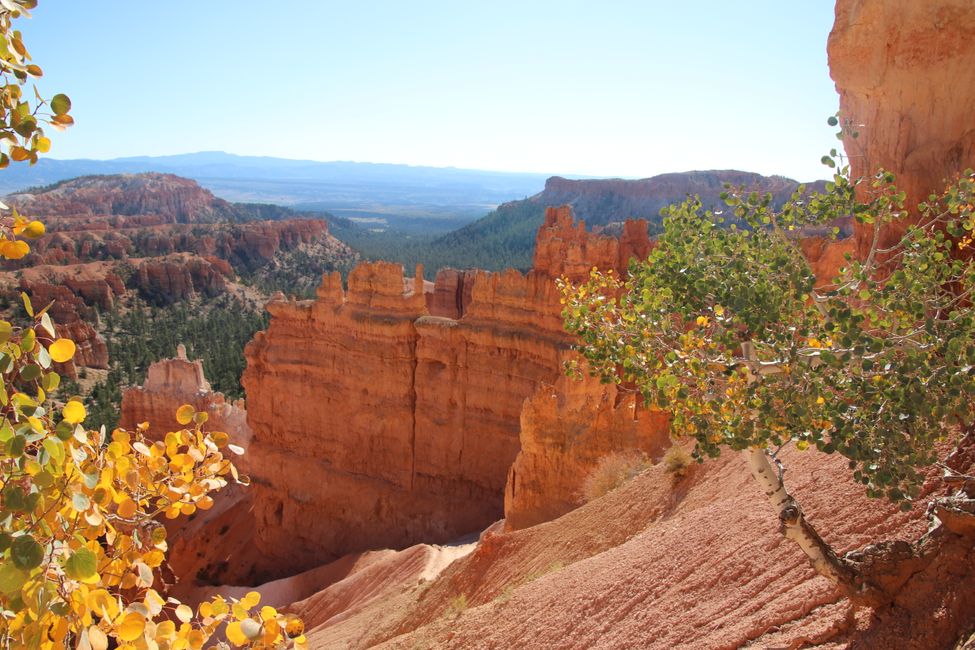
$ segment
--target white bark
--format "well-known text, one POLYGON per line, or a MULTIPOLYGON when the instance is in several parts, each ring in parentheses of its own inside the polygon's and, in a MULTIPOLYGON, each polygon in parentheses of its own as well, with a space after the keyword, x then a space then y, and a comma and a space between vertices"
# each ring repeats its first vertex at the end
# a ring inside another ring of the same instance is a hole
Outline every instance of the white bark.
POLYGON ((807 556, 815 570, 835 583, 847 589, 855 589, 853 571, 843 564, 829 545, 825 542, 805 519, 799 506, 787 491, 776 467, 771 463, 766 448, 755 448, 745 452, 752 475, 760 485, 779 518, 780 530, 785 537, 796 542, 807 556))

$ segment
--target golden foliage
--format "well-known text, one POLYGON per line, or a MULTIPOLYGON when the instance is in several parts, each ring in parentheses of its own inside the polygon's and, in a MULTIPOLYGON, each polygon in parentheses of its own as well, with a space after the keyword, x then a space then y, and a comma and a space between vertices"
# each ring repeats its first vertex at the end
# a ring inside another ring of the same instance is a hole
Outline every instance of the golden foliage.
MULTIPOLYGON (((86 409, 75 397, 58 408, 48 397, 45 388, 58 384, 52 362, 71 360, 54 352, 65 339, 52 339, 42 321, 53 327, 46 309, 34 314, 32 325, 17 331, 12 324, 0 320, 0 406, 0 518, 4 523, 0 538, 0 647, 63 648, 106 648, 113 642, 120 648, 198 648, 224 624, 229 642, 239 647, 272 648, 304 643, 300 622, 267 606, 255 611, 261 596, 254 591, 239 600, 217 597, 200 605, 197 611, 167 595, 160 571, 166 560, 166 530, 156 519, 161 515, 171 519, 213 506, 212 494, 232 481, 245 482, 224 452, 230 447, 227 434, 202 430, 203 419, 187 405, 179 410, 195 426, 166 434, 163 440, 148 440, 143 426, 135 430, 89 431, 82 426, 86 409)), ((25 296, 25 307, 34 311, 25 296)))

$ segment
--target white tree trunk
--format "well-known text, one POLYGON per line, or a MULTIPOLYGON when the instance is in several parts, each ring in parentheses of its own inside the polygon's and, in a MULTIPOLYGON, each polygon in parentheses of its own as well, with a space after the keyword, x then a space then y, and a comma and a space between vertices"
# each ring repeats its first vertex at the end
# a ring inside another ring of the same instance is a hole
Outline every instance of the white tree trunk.
POLYGON ((752 475, 759 484, 775 510, 780 522, 780 531, 787 538, 796 542, 806 555, 817 572, 826 577, 849 593, 856 590, 854 572, 840 560, 832 549, 819 535, 805 519, 799 506, 787 491, 778 471, 770 461, 766 448, 756 448, 745 451, 752 475))

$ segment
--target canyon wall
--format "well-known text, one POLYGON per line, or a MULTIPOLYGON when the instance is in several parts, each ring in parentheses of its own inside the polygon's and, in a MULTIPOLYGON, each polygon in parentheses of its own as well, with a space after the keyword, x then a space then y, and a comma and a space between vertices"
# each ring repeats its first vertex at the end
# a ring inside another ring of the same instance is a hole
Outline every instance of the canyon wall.
MULTIPOLYGON (((897 186, 906 193, 908 209, 944 188, 945 182, 975 164, 975 95, 972 86, 972 66, 975 61, 975 43, 970 36, 975 30, 975 13, 969 0, 943 0, 933 3, 910 0, 840 0, 836 5, 834 26, 828 44, 830 71, 840 97, 841 118, 851 120, 860 136, 844 142, 854 176, 871 174, 881 167, 895 173, 897 186)), ((905 226, 893 226, 886 231, 880 245, 885 248, 899 239, 905 226)), ((869 247, 867 233, 858 227, 858 249, 861 254, 869 247)))
POLYGON ((272 325, 254 339, 245 352, 249 363, 243 378, 254 439, 251 449, 259 548, 268 559, 261 578, 293 573, 350 551, 379 547, 402 547, 418 541, 444 542, 482 528, 502 516, 504 488, 509 469, 520 449, 519 432, 523 404, 539 387, 557 381, 569 339, 563 329, 554 278, 564 273, 579 277, 595 265, 620 271, 630 251, 649 251, 645 224, 630 226, 623 241, 586 232, 565 208, 548 210, 538 240, 541 252, 537 268, 529 273, 441 272, 430 295, 407 290, 401 266, 383 263, 361 264, 350 274, 345 292, 337 275, 325 277, 314 302, 271 301, 272 325))

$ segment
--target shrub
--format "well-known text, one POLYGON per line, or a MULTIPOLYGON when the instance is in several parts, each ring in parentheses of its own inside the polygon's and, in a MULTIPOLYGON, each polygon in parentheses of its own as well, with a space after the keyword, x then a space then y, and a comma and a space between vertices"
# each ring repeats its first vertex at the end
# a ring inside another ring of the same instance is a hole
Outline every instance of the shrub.
POLYGON ((691 454, 685 448, 677 444, 673 444, 665 453, 663 457, 664 470, 668 473, 680 477, 686 473, 687 468, 693 460, 691 454))
POLYGON ((602 496, 626 482, 649 467, 650 463, 643 453, 631 450, 632 451, 613 452, 601 458, 582 484, 582 497, 584 502, 589 502, 602 496))

